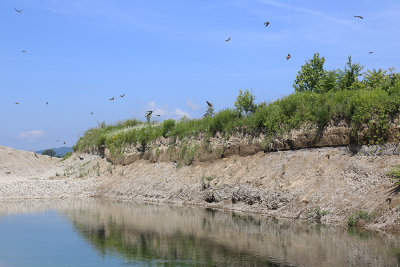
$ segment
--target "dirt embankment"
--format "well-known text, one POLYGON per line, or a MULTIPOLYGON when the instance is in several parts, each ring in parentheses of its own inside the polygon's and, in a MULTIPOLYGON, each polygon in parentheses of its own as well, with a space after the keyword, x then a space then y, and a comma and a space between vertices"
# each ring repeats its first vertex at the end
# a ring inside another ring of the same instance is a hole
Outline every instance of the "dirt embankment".
POLYGON ((238 131, 234 134, 227 134, 223 135, 219 133, 212 137, 202 135, 180 138, 166 138, 162 137, 150 142, 145 145, 140 144, 128 145, 121 147, 111 144, 107 147, 103 146, 101 149, 95 148, 88 148, 85 152, 91 154, 95 154, 104 156, 111 162, 122 165, 127 165, 139 160, 144 159, 154 163, 157 162, 175 162, 184 165, 189 165, 194 163, 211 162, 236 155, 243 156, 253 155, 260 152, 268 152, 299 149, 349 146, 352 150, 356 150, 363 145, 370 144, 384 140, 388 143, 399 143, 400 139, 400 125, 398 121, 390 123, 389 126, 381 140, 376 134, 376 129, 373 131, 366 126, 359 129, 356 134, 352 133, 352 129, 350 124, 342 119, 338 121, 331 121, 327 126, 322 129, 314 124, 303 125, 300 129, 295 129, 287 133, 275 137, 271 137, 262 133, 246 133, 238 131))
MULTIPOLYGON (((201 160, 201 153, 191 161, 191 165, 182 164, 182 158, 174 159, 185 153, 172 153, 170 147, 165 146, 167 152, 160 152, 163 146, 159 146, 159 159, 152 159, 149 152, 156 153, 154 148, 137 153, 131 153, 127 147, 122 157, 114 158, 109 152, 105 151, 106 158, 90 154, 82 154, 83 160, 74 155, 64 161, 51 162, 46 156, 47 171, 40 174, 32 173, 14 174, 19 177, 18 181, 11 181, 10 174, 5 174, 5 161, 0 161, 0 198, 48 198, 93 197, 193 205, 264 214, 269 216, 291 218, 295 220, 318 220, 320 216, 322 223, 346 225, 348 219, 353 213, 363 210, 375 215, 373 221, 365 225, 367 228, 400 234, 400 198, 398 189, 387 175, 394 166, 400 164, 400 150, 398 142, 381 146, 354 146, 322 147, 266 152, 254 148, 253 143, 247 143, 250 139, 237 139, 238 145, 232 144, 234 136, 229 139, 217 138, 210 143, 211 151, 223 142, 226 151, 249 151, 245 153, 229 153, 201 160), (167 153, 168 157, 162 158, 161 153, 167 153)), ((13 158, 14 168, 25 168, 24 162, 13 158)), ((338 138, 331 134, 319 139, 323 143, 338 138)), ((282 143, 301 144, 294 139, 282 143)), ((36 162, 40 159, 34 157, 29 161, 36 162)), ((12 150, 16 155, 23 152, 12 150)), ((292 137, 303 135, 292 133, 292 137)), ((12 168, 6 172, 14 172, 12 168)))

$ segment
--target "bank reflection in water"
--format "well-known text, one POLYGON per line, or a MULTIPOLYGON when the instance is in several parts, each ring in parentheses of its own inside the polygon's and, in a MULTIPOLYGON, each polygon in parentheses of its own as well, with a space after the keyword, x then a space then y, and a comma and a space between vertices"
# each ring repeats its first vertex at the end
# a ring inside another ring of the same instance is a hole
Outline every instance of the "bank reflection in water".
POLYGON ((171 265, 199 265, 256 266, 292 265, 298 266, 397 266, 399 262, 399 241, 396 237, 383 238, 373 234, 350 232, 344 229, 320 227, 313 225, 307 226, 301 223, 284 223, 255 216, 244 216, 229 212, 222 212, 193 208, 162 206, 143 204, 99 202, 90 202, 70 208, 63 209, 62 213, 70 219, 78 233, 102 254, 123 257, 126 262, 139 260, 171 265))

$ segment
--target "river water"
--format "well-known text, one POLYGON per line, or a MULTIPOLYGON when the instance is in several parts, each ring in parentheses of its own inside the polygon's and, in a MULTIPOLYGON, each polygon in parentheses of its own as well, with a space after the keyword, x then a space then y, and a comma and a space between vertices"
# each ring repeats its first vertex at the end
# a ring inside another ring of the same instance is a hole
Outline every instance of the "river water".
POLYGON ((252 216, 200 208, 89 200, 85 201, 58 201, 0 201, 0 266, 398 266, 400 262, 400 238, 393 236, 382 236, 370 233, 361 233, 354 230, 296 222, 283 222, 256 215, 252 216))

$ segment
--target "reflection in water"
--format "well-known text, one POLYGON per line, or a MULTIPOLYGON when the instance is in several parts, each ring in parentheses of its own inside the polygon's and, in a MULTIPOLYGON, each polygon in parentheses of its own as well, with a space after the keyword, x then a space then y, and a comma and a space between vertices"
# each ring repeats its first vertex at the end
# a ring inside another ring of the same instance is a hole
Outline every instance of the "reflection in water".
POLYGON ((400 261, 399 239, 395 237, 384 238, 370 233, 349 232, 341 228, 330 228, 314 225, 307 225, 300 223, 280 222, 256 216, 245 216, 230 212, 221 212, 213 210, 183 207, 162 206, 143 204, 97 201, 61 201, 56 203, 37 202, 33 204, 24 202, 0 203, 0 214, 14 213, 23 211, 55 209, 71 221, 76 231, 80 235, 103 256, 112 256, 121 258, 128 263, 146 262, 150 265, 202 265, 217 266, 274 266, 278 265, 303 266, 397 266, 400 261))

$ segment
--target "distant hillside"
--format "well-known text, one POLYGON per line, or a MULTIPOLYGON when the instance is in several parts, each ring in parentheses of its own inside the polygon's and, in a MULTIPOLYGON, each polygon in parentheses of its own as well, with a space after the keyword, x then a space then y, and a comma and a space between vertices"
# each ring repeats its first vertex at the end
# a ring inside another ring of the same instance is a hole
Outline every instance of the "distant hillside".
MULTIPOLYGON (((50 148, 56 152, 56 156, 61 157, 65 156, 68 152, 72 152, 73 151, 72 147, 62 147, 58 148, 50 148)), ((36 151, 36 153, 41 154, 46 150, 39 150, 41 151, 36 151)))

